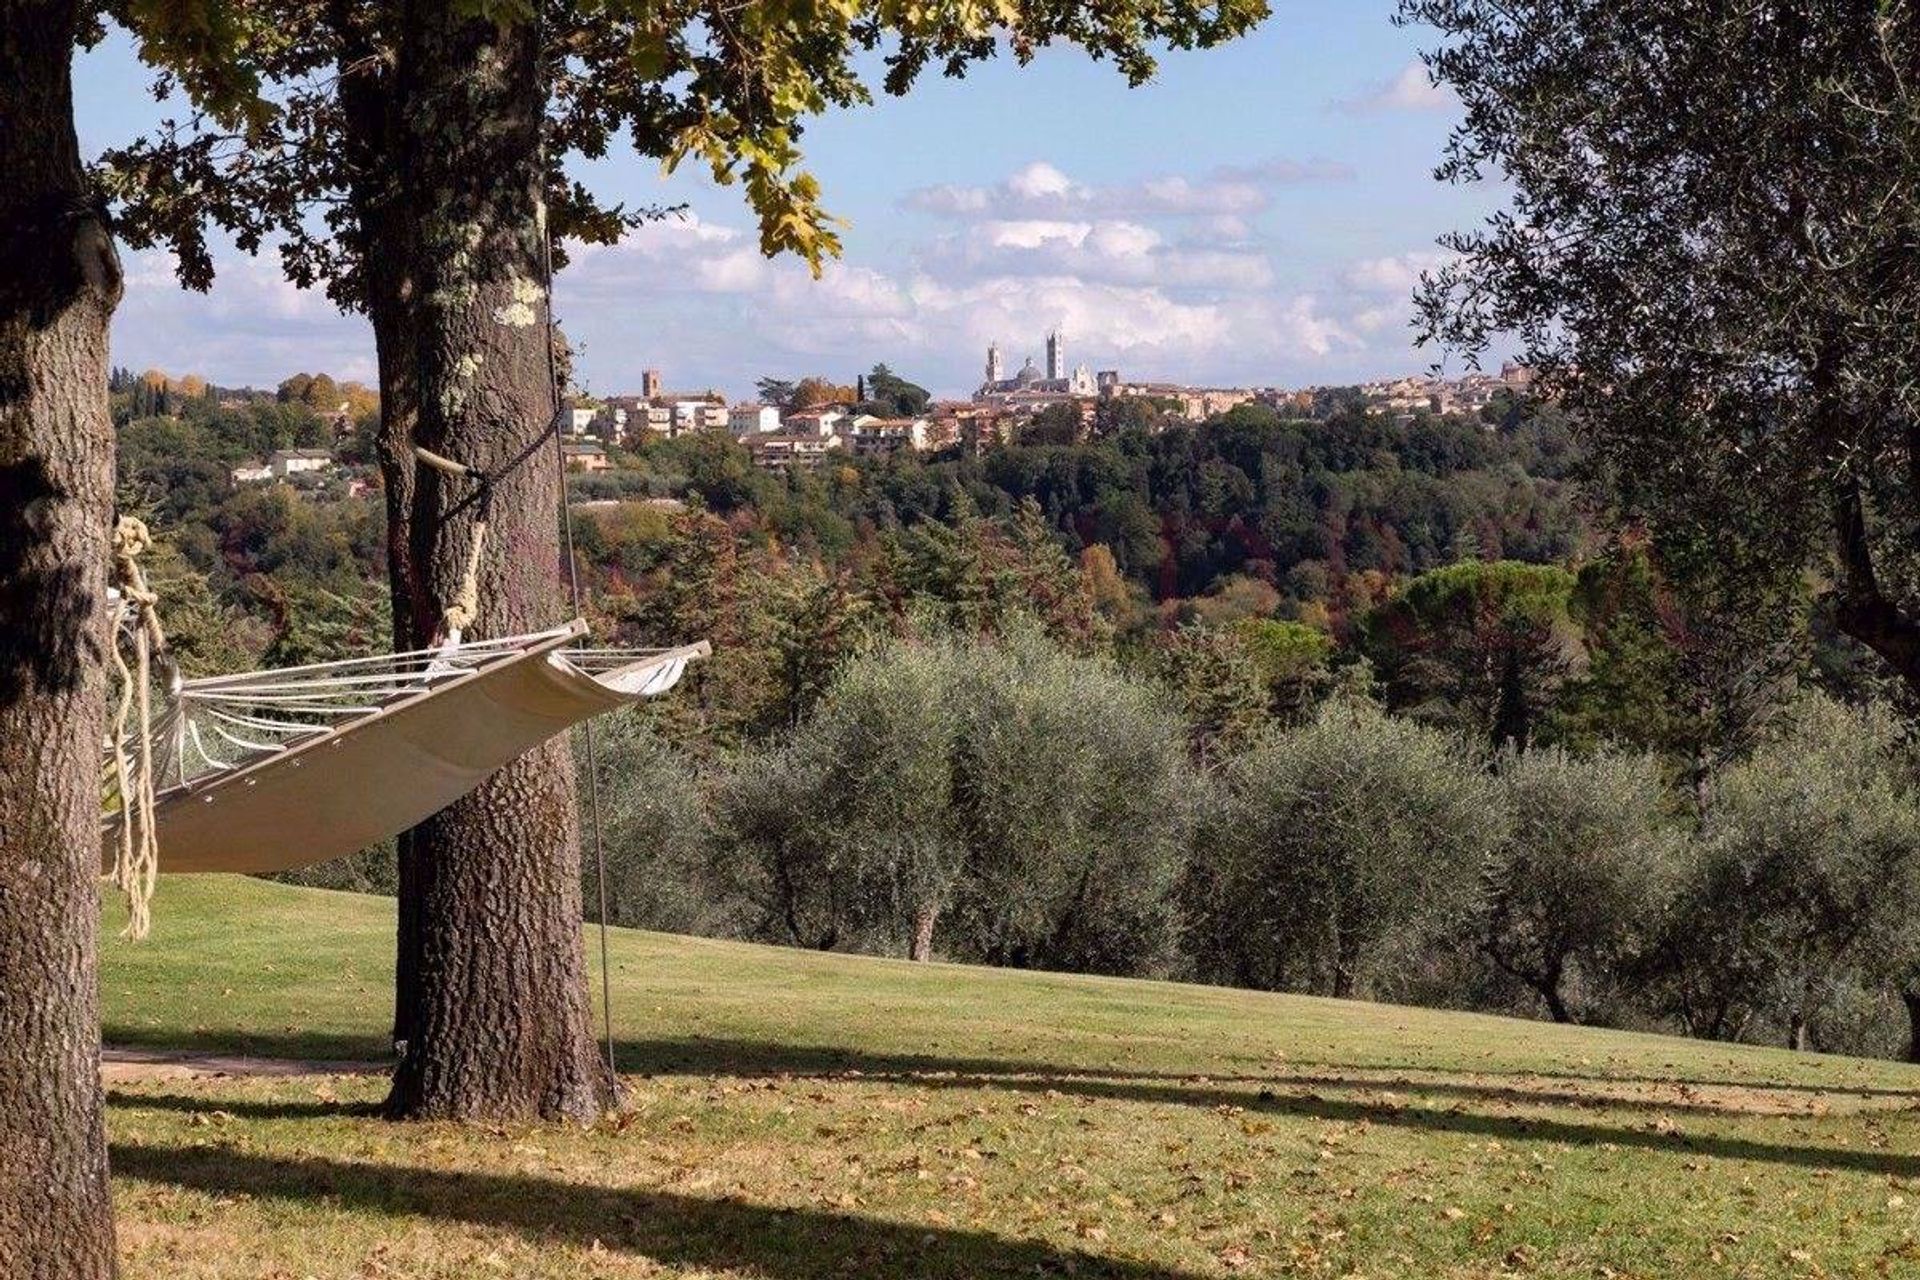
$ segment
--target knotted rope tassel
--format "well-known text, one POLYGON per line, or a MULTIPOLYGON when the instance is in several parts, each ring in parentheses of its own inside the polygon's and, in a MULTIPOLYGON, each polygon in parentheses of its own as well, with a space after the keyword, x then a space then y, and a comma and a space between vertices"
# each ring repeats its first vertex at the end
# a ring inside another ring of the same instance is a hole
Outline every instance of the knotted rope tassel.
POLYGON ((151 535, 141 520, 122 516, 113 533, 113 581, 135 612, 132 634, 134 663, 130 670, 117 642, 110 646, 121 688, 114 725, 114 758, 121 803, 118 845, 112 875, 113 882, 126 896, 129 920, 121 937, 140 940, 149 933, 151 905, 158 868, 152 737, 151 677, 154 654, 165 654, 165 637, 156 612, 157 599, 136 559, 152 547, 151 535), (129 719, 135 721, 135 760, 128 760, 129 719))
POLYGON ((484 472, 416 445, 413 452, 420 461, 446 475, 475 480, 479 485, 479 500, 466 562, 459 588, 454 598, 442 612, 438 641, 442 646, 450 648, 459 644, 465 631, 477 620, 479 605, 478 577, 490 516, 491 478, 484 472))

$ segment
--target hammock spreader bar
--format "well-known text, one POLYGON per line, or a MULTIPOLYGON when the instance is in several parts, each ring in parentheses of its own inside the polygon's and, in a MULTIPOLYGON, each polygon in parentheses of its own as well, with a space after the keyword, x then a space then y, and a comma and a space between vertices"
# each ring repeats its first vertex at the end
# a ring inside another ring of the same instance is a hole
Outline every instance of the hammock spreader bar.
MULTIPOLYGON (((550 632, 415 653, 181 682, 154 725, 156 769, 155 824, 162 872, 250 872, 287 870, 350 854, 409 828, 465 794, 510 760, 594 715, 668 691, 691 662, 711 652, 705 643, 667 650, 565 649, 587 632, 580 620, 550 632)), ((110 865, 117 818, 108 815, 103 863, 110 865)))

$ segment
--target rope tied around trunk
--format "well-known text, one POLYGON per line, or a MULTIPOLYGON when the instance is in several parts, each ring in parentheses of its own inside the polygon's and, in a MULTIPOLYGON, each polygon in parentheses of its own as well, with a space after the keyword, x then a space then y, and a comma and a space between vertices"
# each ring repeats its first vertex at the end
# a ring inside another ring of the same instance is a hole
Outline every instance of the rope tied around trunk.
POLYGON ((477 621, 479 606, 478 578, 490 517, 493 478, 485 472, 417 445, 412 450, 421 462, 447 475, 474 481, 477 486, 477 508, 463 574, 454 598, 443 610, 439 628, 438 642, 447 646, 457 645, 466 631, 477 621))
POLYGON ((113 727, 115 771, 120 795, 120 820, 112 880, 127 898, 128 922, 120 936, 137 941, 146 937, 150 929, 152 900, 158 868, 152 724, 151 677, 155 657, 165 661, 166 641, 157 613, 158 596, 149 585, 137 559, 152 547, 152 535, 140 519, 123 516, 118 520, 112 538, 113 582, 133 612, 131 635, 134 662, 130 668, 117 640, 109 646, 121 688, 113 727), (138 737, 133 759, 128 758, 129 721, 138 737))

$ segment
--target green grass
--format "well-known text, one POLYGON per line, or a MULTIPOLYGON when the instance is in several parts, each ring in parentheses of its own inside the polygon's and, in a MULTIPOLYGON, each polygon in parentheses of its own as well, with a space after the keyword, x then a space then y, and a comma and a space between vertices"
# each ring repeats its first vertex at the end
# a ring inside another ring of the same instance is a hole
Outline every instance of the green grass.
MULTIPOLYGON (((715 1276, 911 1278, 1106 1274, 1143 1280, 1197 1276, 1781 1276, 1920 1274, 1920 1070, 1889 1064, 1381 1006, 1173 985, 888 962, 616 931, 613 1009, 627 1091, 622 1115, 590 1131, 389 1125, 366 1114, 383 1089, 377 1077, 115 1083, 109 1118, 130 1276, 715 1276)), ((379 1057, 390 1009, 392 905, 381 900, 224 878, 163 880, 149 943, 106 942, 102 982, 107 1042, 340 1059, 379 1057)))

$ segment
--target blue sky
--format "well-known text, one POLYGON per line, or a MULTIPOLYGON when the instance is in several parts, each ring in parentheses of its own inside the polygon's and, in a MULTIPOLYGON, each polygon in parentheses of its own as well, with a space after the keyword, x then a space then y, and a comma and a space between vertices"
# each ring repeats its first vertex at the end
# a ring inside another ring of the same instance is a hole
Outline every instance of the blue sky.
MULTIPOLYGON (((760 259, 739 192, 626 155, 581 170, 594 185, 633 204, 686 203, 686 216, 640 230, 619 246, 581 250, 556 286, 557 311, 592 391, 636 390, 642 368, 661 367, 670 386, 744 393, 760 374, 851 376, 881 360, 943 394, 965 394, 980 380, 985 342, 998 338, 1011 368, 1040 351, 1046 330, 1063 328, 1071 362, 1190 383, 1306 385, 1421 369, 1433 356, 1410 345, 1408 293, 1441 232, 1477 221, 1499 196, 1496 188, 1443 188, 1429 176, 1457 110, 1415 63, 1424 33, 1390 25, 1391 0, 1275 0, 1273 16, 1252 36, 1224 49, 1165 57, 1156 82, 1130 91, 1112 69, 1066 48, 1046 51, 1027 68, 997 60, 960 83, 931 78, 911 96, 815 121, 804 142, 829 208, 847 220, 845 256, 816 283, 798 263, 760 259)), ((274 257, 251 260, 228 249, 211 295, 181 292, 162 252, 128 253, 129 288, 113 336, 116 363, 202 374, 221 384, 271 384, 298 369, 372 380, 371 340, 364 323, 281 281, 274 257)), ((114 39, 75 69, 81 142, 91 152, 137 134, 158 116, 127 43, 114 39)))

